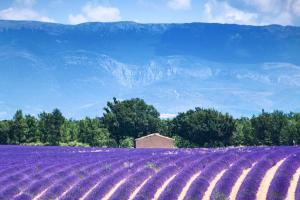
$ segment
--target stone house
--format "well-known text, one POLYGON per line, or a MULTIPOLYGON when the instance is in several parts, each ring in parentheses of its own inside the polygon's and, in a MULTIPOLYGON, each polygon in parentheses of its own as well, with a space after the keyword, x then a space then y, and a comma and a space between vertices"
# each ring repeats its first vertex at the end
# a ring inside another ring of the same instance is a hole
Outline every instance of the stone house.
POLYGON ((170 137, 163 136, 158 133, 154 133, 152 134, 135 139, 136 148, 175 148, 175 140, 172 138, 168 138, 170 137))

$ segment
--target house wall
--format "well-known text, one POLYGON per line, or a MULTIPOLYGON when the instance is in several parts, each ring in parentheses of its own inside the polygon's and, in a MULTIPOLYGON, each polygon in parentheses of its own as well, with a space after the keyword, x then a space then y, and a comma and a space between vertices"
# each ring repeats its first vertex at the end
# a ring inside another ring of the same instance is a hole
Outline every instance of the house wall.
POLYGON ((169 139, 160 137, 158 136, 151 136, 143 138, 136 140, 136 148, 175 148, 174 140, 169 139))

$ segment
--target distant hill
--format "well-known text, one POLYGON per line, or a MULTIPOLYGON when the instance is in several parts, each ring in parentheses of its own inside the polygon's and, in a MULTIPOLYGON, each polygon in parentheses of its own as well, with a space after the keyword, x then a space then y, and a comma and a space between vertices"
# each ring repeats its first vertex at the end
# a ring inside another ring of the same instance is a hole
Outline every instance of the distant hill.
POLYGON ((299 111, 300 90, 300 27, 282 26, 275 25, 267 26, 250 26, 215 24, 200 23, 180 24, 140 24, 132 22, 98 23, 87 23, 76 25, 67 25, 26 21, 0 21, 0 118, 9 118, 17 108, 22 108, 25 112, 36 113, 58 107, 68 116, 77 118, 87 115, 92 116, 101 114, 107 100, 111 100, 113 96, 120 98, 140 97, 156 107, 161 113, 172 114, 197 106, 210 107, 229 112, 236 116, 253 114, 259 112, 263 107, 267 110, 277 109, 299 111))

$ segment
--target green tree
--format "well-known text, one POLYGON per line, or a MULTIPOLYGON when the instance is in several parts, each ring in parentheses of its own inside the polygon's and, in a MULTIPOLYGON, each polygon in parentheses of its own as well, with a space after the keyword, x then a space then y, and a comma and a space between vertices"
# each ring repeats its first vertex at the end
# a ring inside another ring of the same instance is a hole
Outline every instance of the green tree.
POLYGON ((120 101, 118 101, 115 97, 112 102, 108 102, 106 107, 104 109, 105 112, 103 116, 103 120, 112 136, 120 146, 120 141, 126 137, 130 137, 135 138, 146 135, 150 133, 157 132, 159 129, 160 123, 159 112, 151 105, 147 105, 142 99, 136 98, 128 100, 120 101))
POLYGON ((43 143, 48 143, 51 132, 51 113, 49 113, 43 112, 39 114, 39 120, 38 124, 40 135, 40 141, 43 143))
POLYGON ((6 120, 2 120, 4 121, 0 121, 0 144, 8 144, 10 143, 9 139, 10 125, 10 121, 6 120))
POLYGON ((231 144, 232 143, 235 146, 244 145, 245 138, 244 133, 244 129, 243 131, 244 126, 243 122, 239 121, 241 120, 236 120, 236 127, 233 133, 232 140, 231 144))
POLYGON ((280 111, 275 111, 272 113, 268 113, 263 110, 261 114, 260 115, 256 117, 252 117, 251 122, 254 131, 255 139, 257 140, 257 144, 260 145, 264 144, 265 145, 280 145, 280 138, 281 132, 284 127, 288 125, 288 116, 284 113, 280 111))
POLYGON ((243 117, 241 118, 236 120, 235 125, 236 125, 235 129, 233 133, 232 140, 232 144, 237 146, 238 145, 255 145, 256 143, 253 129, 251 123, 250 119, 243 117))
POLYGON ((174 137, 175 136, 172 131, 174 130, 172 130, 173 128, 173 121, 170 119, 162 119, 160 123, 159 129, 159 133, 165 136, 172 137, 174 137))
POLYGON ((197 144, 193 143, 193 141, 188 140, 181 137, 177 135, 175 137, 174 135, 175 142, 175 146, 179 148, 194 148, 200 146, 197 144))
POLYGON ((173 133, 179 136, 184 140, 186 140, 196 145, 201 146, 206 146, 208 147, 229 145, 235 126, 233 117, 228 114, 223 114, 212 109, 195 108, 195 110, 190 110, 184 113, 180 113, 173 121, 174 126, 173 133))
POLYGON ((80 120, 79 123, 78 137, 78 141, 81 143, 89 144, 91 146, 114 146, 114 142, 115 141, 111 140, 110 135, 108 131, 103 125, 100 119, 96 118, 97 119, 92 119, 87 117, 83 120, 80 120))
POLYGON ((13 119, 10 132, 10 142, 13 144, 20 144, 25 142, 26 141, 26 137, 27 127, 23 114, 21 110, 17 110, 13 118, 13 119))
POLYGON ((291 145, 300 144, 300 114, 298 113, 290 113, 289 118, 288 124, 281 129, 280 136, 280 144, 283 145, 291 145))
POLYGON ((294 120, 296 128, 296 132, 294 136, 294 140, 293 144, 300 144, 300 113, 294 113, 292 119, 293 120, 294 120))
POLYGON ((27 127, 27 129, 25 137, 26 138, 26 142, 31 143, 38 142, 39 140, 38 126, 38 122, 36 118, 33 116, 29 115, 25 115, 25 120, 27 127))
POLYGON ((69 120, 65 120, 65 121, 62 127, 62 134, 61 141, 65 143, 72 142, 76 141, 77 139, 78 132, 79 130, 77 121, 71 119, 69 120))
POLYGON ((50 131, 51 131, 49 135, 48 136, 48 141, 50 145, 58 145, 61 140, 62 134, 62 127, 65 121, 65 119, 63 115, 62 114, 59 109, 54 109, 51 115, 50 131))
POLYGON ((126 138, 120 141, 120 147, 129 148, 130 148, 134 147, 135 143, 135 142, 134 138, 130 137, 126 137, 126 138))

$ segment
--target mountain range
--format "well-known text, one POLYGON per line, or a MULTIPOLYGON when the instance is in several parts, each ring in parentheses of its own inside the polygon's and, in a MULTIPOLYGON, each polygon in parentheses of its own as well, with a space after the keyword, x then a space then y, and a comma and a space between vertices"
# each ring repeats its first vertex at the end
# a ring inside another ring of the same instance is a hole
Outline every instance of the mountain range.
POLYGON ((28 21, 14 21, 0 20, 0 119, 10 118, 17 109, 21 109, 26 113, 36 114, 44 110, 49 111, 57 107, 68 117, 77 119, 86 116, 101 116, 106 102, 115 97, 122 100, 134 97, 140 97, 157 108, 163 117, 171 117, 179 113, 195 107, 214 108, 223 112, 228 112, 236 117, 257 114, 263 109, 270 111, 277 109, 285 111, 300 111, 300 27, 272 25, 266 26, 251 26, 228 24, 191 23, 183 24, 142 24, 131 22, 97 23, 87 23, 76 25, 68 25, 28 21))

